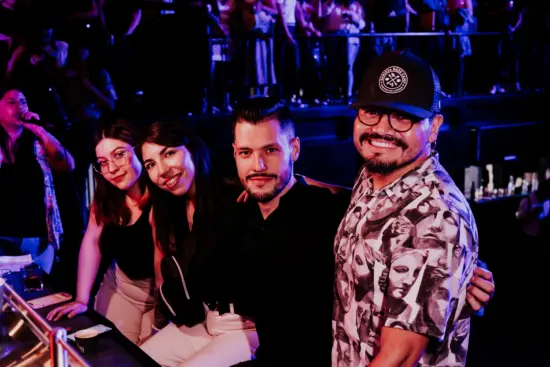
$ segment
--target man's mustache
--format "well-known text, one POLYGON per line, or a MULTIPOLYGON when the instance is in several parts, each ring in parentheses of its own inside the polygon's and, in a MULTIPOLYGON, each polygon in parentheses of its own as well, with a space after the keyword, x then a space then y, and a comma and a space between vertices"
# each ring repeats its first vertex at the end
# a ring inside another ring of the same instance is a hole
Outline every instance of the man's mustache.
POLYGON ((407 150, 408 146, 405 142, 390 135, 383 135, 376 133, 368 133, 366 132, 361 135, 359 139, 361 144, 362 143, 366 140, 385 140, 398 146, 402 147, 402 148, 407 150))
POLYGON ((257 173, 255 174, 251 174, 247 176, 246 175, 246 180, 249 180, 253 178, 258 177, 275 178, 276 180, 277 176, 278 175, 263 173, 257 173))

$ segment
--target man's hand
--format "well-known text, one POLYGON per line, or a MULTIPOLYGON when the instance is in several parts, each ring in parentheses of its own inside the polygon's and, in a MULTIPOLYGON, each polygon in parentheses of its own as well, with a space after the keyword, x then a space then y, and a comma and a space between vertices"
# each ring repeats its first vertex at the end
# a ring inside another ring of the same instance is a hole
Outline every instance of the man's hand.
POLYGON ((479 267, 474 270, 474 275, 471 280, 472 284, 468 287, 467 292, 467 301, 474 311, 478 311, 487 304, 494 294, 495 286, 492 272, 479 267))
POLYGON ((404 330, 387 327, 383 327, 381 332, 380 345, 380 350, 369 366, 372 367, 392 367, 396 366, 403 367, 411 367, 416 366, 418 362, 429 342, 429 337, 404 330))

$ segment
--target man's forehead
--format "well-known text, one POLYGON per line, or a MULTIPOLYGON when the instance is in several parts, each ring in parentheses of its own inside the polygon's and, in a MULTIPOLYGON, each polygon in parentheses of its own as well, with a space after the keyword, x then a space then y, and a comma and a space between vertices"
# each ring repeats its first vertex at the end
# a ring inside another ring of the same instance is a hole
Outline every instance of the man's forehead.
POLYGON ((236 127, 237 130, 246 131, 246 132, 250 131, 269 130, 275 132, 273 133, 277 133, 281 130, 280 127, 280 121, 273 117, 269 117, 259 121, 251 121, 241 118, 237 120, 236 127))
POLYGON ((262 147, 266 145, 277 143, 284 143, 284 135, 280 129, 280 125, 277 120, 266 120, 254 124, 245 120, 238 120, 235 129, 235 144, 240 145, 244 144, 262 147))

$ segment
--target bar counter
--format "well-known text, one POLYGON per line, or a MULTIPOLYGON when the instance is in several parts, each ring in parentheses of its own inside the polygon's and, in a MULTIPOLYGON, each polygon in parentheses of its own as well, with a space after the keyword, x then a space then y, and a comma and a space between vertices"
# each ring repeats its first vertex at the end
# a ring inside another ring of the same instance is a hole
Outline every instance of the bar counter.
POLYGON ((57 292, 48 287, 47 276, 43 277, 44 287, 42 291, 32 292, 24 292, 22 272, 13 272, 2 276, 7 283, 4 287, 2 314, 0 312, 0 366, 4 367, 49 365, 50 366, 91 366, 96 367, 159 366, 138 347, 123 336, 112 323, 92 309, 71 319, 63 318, 56 322, 48 322, 45 317, 52 309, 71 301, 60 303, 32 311, 27 301, 57 292), (56 337, 65 338, 62 334, 70 335, 77 331, 101 324, 113 329, 97 335, 98 341, 97 351, 81 354, 78 350, 75 343, 66 338, 66 342, 56 342, 56 337), (63 351, 58 348, 49 348, 49 345, 70 344, 72 348, 65 356, 70 358, 70 363, 59 358, 63 351), (14 291, 16 295, 8 291, 8 286, 14 291))

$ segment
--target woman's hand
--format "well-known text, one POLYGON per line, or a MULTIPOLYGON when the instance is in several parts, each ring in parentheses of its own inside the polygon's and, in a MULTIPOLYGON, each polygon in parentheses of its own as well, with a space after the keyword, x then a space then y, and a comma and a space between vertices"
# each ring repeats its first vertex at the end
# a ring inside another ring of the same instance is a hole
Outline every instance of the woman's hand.
MULTIPOLYGON (((33 133, 36 137, 40 139, 43 144, 44 144, 46 139, 46 135, 48 134, 47 130, 43 127, 35 124, 26 122, 22 122, 22 126, 26 129, 33 133)), ((29 121, 32 118, 39 120, 39 118, 37 114, 30 112, 26 112, 28 113, 22 113, 21 120, 25 121, 29 121)))
POLYGON ((237 199, 237 202, 240 203, 246 203, 248 201, 249 195, 247 191, 245 189, 239 196, 237 199))
POLYGON ((48 313, 47 318, 48 321, 57 321, 66 315, 69 319, 79 314, 86 312, 88 308, 86 304, 78 301, 74 301, 72 302, 56 308, 48 313))
POLYGON ((29 121, 33 119, 39 121, 40 121, 40 116, 36 113, 30 111, 20 112, 20 120, 23 121, 29 121))

